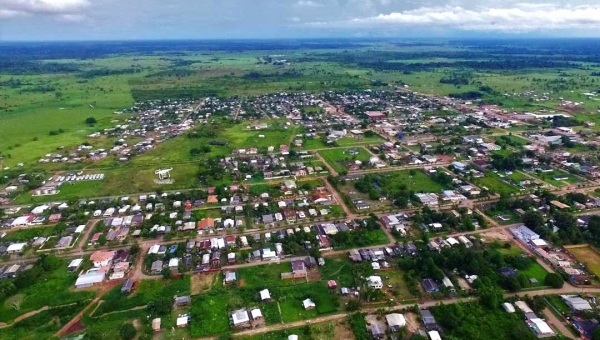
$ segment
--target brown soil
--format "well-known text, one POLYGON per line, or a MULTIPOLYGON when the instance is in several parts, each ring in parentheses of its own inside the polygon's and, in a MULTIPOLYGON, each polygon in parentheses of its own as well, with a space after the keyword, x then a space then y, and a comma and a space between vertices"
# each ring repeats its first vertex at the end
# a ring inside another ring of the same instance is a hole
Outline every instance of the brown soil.
POLYGON ((191 294, 194 295, 200 294, 201 292, 206 291, 208 286, 208 290, 213 287, 219 275, 218 271, 213 273, 192 275, 190 280, 191 290, 191 294))
POLYGON ((349 322, 346 320, 339 322, 335 324, 335 335, 334 340, 354 340, 355 336, 352 330, 349 325, 349 322))
POLYGON ((238 285, 240 288, 246 286, 246 284, 245 280, 242 279, 238 281, 238 285))
POLYGON ((85 330, 85 326, 80 319, 78 321, 72 324, 71 325, 69 328, 64 331, 64 335, 68 335, 70 334, 77 333, 81 332, 85 330))
POLYGON ((404 313, 404 314, 406 321, 406 327, 410 335, 418 331, 420 327, 420 323, 418 319, 418 316, 414 313, 404 313))

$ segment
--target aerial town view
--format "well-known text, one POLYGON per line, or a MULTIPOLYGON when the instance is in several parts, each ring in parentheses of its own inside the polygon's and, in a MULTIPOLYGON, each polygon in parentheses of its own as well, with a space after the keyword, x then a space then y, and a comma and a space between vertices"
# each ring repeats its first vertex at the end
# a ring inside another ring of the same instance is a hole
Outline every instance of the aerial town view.
POLYGON ((469 340, 600 339, 600 6, 588 1, 474 1, 316 0, 312 1, 226 0, 187 1, 1 0, 0 5, 0 340, 192 339, 207 340, 469 340))

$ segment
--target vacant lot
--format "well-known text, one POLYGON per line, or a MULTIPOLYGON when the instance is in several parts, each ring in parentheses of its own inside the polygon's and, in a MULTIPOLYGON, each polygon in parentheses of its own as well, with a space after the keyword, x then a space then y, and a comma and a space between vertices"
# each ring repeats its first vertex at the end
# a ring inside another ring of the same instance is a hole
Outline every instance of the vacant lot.
POLYGON ((496 174, 490 171, 486 172, 484 177, 474 179, 475 184, 483 189, 487 188, 491 192, 499 194, 510 194, 517 193, 519 190, 513 186, 501 180, 501 178, 496 174))
POLYGON ((372 155, 362 147, 358 147, 356 148, 346 148, 332 149, 319 151, 319 153, 336 171, 340 172, 348 170, 346 164, 354 161, 358 161, 367 162, 372 155))
POLYGON ((58 269, 51 271, 44 280, 40 280, 25 288, 17 290, 14 294, 0 301, 0 322, 8 322, 25 313, 39 309, 45 306, 54 307, 89 300, 95 296, 95 293, 90 291, 74 291, 73 286, 77 277, 77 273, 73 273, 66 271, 66 267, 69 262, 67 259, 61 259, 62 264, 58 269))
POLYGON ((386 177, 383 184, 382 188, 392 196, 398 191, 403 190, 413 190, 416 192, 430 192, 437 193, 444 189, 441 185, 436 182, 421 170, 401 170, 383 174, 381 175, 386 177))
POLYGON ((584 264, 590 272, 600 278, 600 255, 589 246, 578 246, 576 247, 569 247, 568 251, 576 257, 579 262, 584 264))
POLYGON ((540 172, 534 173, 534 176, 556 187, 562 187, 571 184, 575 184, 583 182, 576 177, 568 173, 561 170, 554 169, 553 171, 549 172, 540 172))

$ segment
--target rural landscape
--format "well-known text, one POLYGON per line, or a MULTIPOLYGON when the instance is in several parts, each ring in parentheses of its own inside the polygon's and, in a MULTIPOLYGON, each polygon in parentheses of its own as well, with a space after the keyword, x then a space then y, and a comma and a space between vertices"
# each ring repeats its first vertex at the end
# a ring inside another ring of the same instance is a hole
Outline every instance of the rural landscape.
POLYGON ((600 339, 600 56, 600 43, 593 39, 436 40, 334 38, 286 40, 188 40, 107 42, 0 42, 0 339, 207 339, 216 340, 393 339, 600 339))

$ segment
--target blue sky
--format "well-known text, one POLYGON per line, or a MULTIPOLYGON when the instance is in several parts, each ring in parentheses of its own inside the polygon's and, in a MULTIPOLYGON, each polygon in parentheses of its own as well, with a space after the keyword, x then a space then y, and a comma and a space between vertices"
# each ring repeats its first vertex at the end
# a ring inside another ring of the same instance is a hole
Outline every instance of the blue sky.
POLYGON ((440 37, 505 35, 584 36, 589 37, 600 36, 600 1, 574 0, 568 2, 557 0, 536 1, 490 0, 467 1, 461 0, 0 0, 0 41, 21 40, 110 40, 133 39, 208 39, 271 38, 350 37, 440 37))

